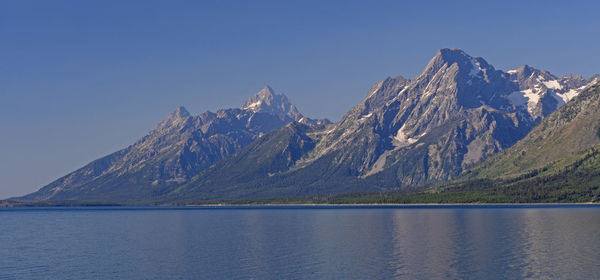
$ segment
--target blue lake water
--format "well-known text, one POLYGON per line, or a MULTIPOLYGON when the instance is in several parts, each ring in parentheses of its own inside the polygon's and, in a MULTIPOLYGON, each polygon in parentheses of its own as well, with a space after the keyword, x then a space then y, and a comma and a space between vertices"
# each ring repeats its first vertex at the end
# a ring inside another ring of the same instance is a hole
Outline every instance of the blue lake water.
POLYGON ((0 279, 394 279, 600 279, 600 207, 328 207, 118 208, 50 208, 0 209, 0 279))

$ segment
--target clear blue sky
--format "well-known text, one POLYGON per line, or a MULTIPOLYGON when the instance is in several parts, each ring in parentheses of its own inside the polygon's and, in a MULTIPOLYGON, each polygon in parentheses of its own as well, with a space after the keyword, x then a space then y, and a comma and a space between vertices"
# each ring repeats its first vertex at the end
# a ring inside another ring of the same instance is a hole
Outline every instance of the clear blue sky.
POLYGON ((374 83, 388 76, 402 75, 410 78, 419 73, 439 48, 457 47, 474 56, 482 56, 497 68, 505 70, 528 64, 560 75, 574 72, 589 76, 600 71, 599 43, 600 5, 593 1, 436 1, 143 1, 108 0, 90 1, 2 0, 0 6, 0 198, 29 193, 92 160, 127 146, 146 133, 180 104, 194 114, 221 108, 239 107, 245 99, 267 84, 284 93, 309 117, 325 117, 336 120, 360 100, 374 83))

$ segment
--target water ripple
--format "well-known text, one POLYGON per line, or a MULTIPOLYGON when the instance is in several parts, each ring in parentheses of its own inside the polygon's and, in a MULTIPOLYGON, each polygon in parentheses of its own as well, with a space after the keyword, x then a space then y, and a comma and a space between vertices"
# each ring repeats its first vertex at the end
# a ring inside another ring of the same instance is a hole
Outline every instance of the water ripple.
POLYGON ((185 210, 153 211, 0 211, 0 279, 324 279, 600 279, 600 208, 544 208, 438 209, 418 208, 396 209, 232 209, 228 210, 190 211, 185 210))

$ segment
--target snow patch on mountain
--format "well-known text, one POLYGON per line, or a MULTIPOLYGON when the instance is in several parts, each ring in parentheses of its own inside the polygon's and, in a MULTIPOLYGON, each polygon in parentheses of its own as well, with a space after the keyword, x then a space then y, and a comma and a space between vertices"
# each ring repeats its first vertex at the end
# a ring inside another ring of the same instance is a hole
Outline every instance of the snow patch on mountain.
POLYGON ((563 88, 559 83, 557 80, 553 80, 549 81, 543 81, 543 83, 547 88, 551 89, 555 89, 559 90, 563 88))
POLYGON ((359 121, 363 121, 367 119, 373 115, 373 113, 371 113, 361 116, 361 119, 360 117, 359 121))
POLYGON ((571 89, 565 92, 561 93, 556 93, 562 100, 565 103, 569 101, 578 95, 585 89, 590 86, 596 83, 600 79, 596 78, 591 81, 592 82, 587 83, 587 84, 575 89, 571 89))
POLYGON ((585 86, 575 89, 570 89, 569 91, 562 93, 557 93, 557 96, 559 96, 563 102, 567 102, 578 95, 579 94, 581 90, 582 90, 587 86, 585 86))
POLYGON ((405 125, 403 125, 397 132, 395 136, 393 138, 393 145, 398 148, 407 146, 413 144, 418 141, 420 137, 414 138, 409 137, 404 130, 405 130, 405 125))
POLYGON ((506 97, 515 107, 524 108, 532 115, 536 105, 540 99, 540 95, 534 93, 532 89, 528 89, 526 90, 513 92, 506 97))
POLYGON ((481 67, 479 62, 474 59, 475 58, 470 57, 470 60, 472 67, 468 75, 474 78, 478 77, 482 74, 483 70, 483 68, 481 67))
POLYGON ((242 107, 241 109, 246 110, 253 110, 253 111, 257 109, 262 103, 262 101, 260 100, 258 101, 257 101, 242 107))

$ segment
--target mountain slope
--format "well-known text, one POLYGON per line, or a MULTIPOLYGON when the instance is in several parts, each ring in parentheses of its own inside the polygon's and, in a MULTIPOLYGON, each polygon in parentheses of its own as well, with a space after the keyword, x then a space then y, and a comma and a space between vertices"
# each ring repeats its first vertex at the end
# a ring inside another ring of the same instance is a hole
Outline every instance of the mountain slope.
POLYGON ((600 144, 600 83, 597 83, 584 91, 571 101, 546 118, 523 139, 509 149, 495 156, 467 173, 470 178, 489 178, 517 176, 547 166, 552 163, 572 157, 588 149, 600 144))
POLYGON ((278 187, 262 184, 252 184, 251 182, 257 178, 268 178, 279 175, 280 172, 284 172, 299 160, 301 156, 314 147, 315 140, 305 134, 311 128, 298 122, 293 122, 266 135, 244 148, 239 152, 230 157, 225 159, 206 169, 193 179, 191 184, 184 184, 171 193, 167 200, 174 200, 179 201, 191 198, 195 200, 202 200, 223 199, 231 197, 239 197, 252 198, 257 192, 262 194, 269 193, 275 195, 281 193, 282 188, 296 187, 296 185, 291 185, 282 184, 278 187))
POLYGON ((122 150, 97 160, 53 182, 36 192, 23 197, 23 199, 40 200, 47 199, 60 200, 71 199, 94 200, 123 200, 148 199, 162 195, 167 189, 185 182, 202 170, 216 162, 233 154, 262 135, 293 121, 304 121, 316 125, 327 121, 312 120, 305 117, 288 101, 286 96, 274 93, 268 86, 248 100, 242 108, 221 110, 215 112, 206 112, 197 116, 191 116, 182 106, 156 126, 156 128, 132 145, 122 150))

